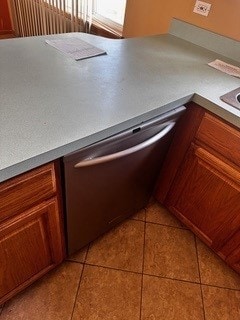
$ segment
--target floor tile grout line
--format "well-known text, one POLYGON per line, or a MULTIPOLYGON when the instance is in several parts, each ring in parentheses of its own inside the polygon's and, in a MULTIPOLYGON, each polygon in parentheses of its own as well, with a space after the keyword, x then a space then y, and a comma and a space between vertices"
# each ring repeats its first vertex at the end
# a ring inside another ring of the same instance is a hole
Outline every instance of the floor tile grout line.
POLYGON ((165 227, 169 227, 170 228, 183 230, 190 231, 189 229, 182 227, 180 227, 168 225, 161 223, 154 222, 148 221, 146 219, 146 223, 153 224, 153 225, 157 225, 165 227))
POLYGON ((146 210, 145 211, 145 218, 144 220, 132 217, 129 218, 129 220, 133 220, 140 221, 144 222, 158 225, 163 226, 174 228, 184 230, 188 230, 188 231, 190 230, 186 227, 172 226, 167 224, 150 221, 147 221, 146 212, 147 214, 147 209, 146 207, 142 209, 146 210))
MULTIPOLYGON (((176 278, 172 278, 165 276, 151 274, 142 272, 142 271, 140 272, 129 270, 124 269, 116 268, 109 266, 98 265, 85 262, 84 265, 86 265, 94 267, 98 267, 106 269, 110 269, 112 270, 124 272, 141 275, 141 274, 149 276, 157 277, 158 278, 162 278, 170 280, 183 282, 195 284, 200 284, 200 282, 193 281, 176 278)), ((69 261, 73 263, 77 263, 84 264, 82 262, 71 261, 69 261)))
POLYGON ((145 276, 148 276, 157 278, 169 280, 182 282, 186 283, 195 284, 199 285, 201 283, 199 282, 193 281, 176 278, 173 278, 165 276, 157 275, 146 273, 142 274, 145 276))
POLYGON ((150 276, 161 278, 165 278, 171 280, 175 280, 190 283, 197 284, 201 283, 199 282, 193 281, 176 278, 172 278, 170 277, 153 274, 147 273, 145 273, 141 271, 136 271, 124 269, 108 266, 101 265, 97 264, 93 264, 88 262, 83 262, 70 260, 67 262, 72 263, 76 263, 80 264, 94 267, 98 267, 106 269, 110 269, 112 270, 124 272, 141 275, 141 274, 145 275, 150 276))
MULTIPOLYGON (((101 265, 93 264, 86 262, 75 261, 71 260, 67 260, 67 262, 72 263, 76 263, 88 266, 104 268, 105 269, 109 269, 117 271, 125 272, 135 274, 141 275, 142 273, 142 272, 140 272, 129 270, 111 267, 109 266, 105 266, 101 265)), ((195 284, 201 284, 200 282, 193 281, 176 278, 173 278, 165 276, 158 275, 147 273, 143 273, 144 274, 142 275, 150 276, 158 278, 170 280, 183 282, 195 284)), ((236 291, 240 291, 240 289, 233 288, 227 287, 222 287, 220 286, 203 283, 202 283, 203 286, 207 286, 217 288, 223 289, 236 291)))
POLYGON ((143 296, 143 284, 144 270, 145 254, 145 247, 146 231, 146 211, 147 211, 145 207, 144 209, 145 213, 144 230, 143 247, 143 254, 142 267, 141 284, 141 290, 140 303, 140 307, 139 320, 143 319, 142 318, 142 312, 143 296))
POLYGON ((74 319, 73 318, 73 316, 76 304, 78 293, 79 291, 82 278, 85 266, 84 263, 82 269, 80 276, 77 289, 76 292, 75 298, 71 314, 70 320, 74 319))
MULTIPOLYGON (((87 266, 98 267, 106 269, 109 269, 117 271, 125 272, 135 274, 141 275, 142 273, 142 271, 138 271, 140 272, 130 270, 122 269, 114 267, 109 266, 105 266, 96 264, 93 264, 86 262, 84 263, 83 264, 87 266)), ((82 264, 81 262, 77 262, 77 263, 81 263, 82 264)))
POLYGON ((201 274, 200 267, 199 257, 198 253, 197 242, 196 235, 194 235, 194 239, 196 254, 198 269, 199 278, 200 282, 200 289, 202 302, 203 310, 204 320, 206 320, 206 315, 204 301, 203 293, 202 284, 201 274))
POLYGON ((214 285, 209 284, 201 283, 202 286, 204 286, 216 288, 227 290, 230 290, 240 292, 240 287, 239 289, 227 287, 225 287, 214 285))

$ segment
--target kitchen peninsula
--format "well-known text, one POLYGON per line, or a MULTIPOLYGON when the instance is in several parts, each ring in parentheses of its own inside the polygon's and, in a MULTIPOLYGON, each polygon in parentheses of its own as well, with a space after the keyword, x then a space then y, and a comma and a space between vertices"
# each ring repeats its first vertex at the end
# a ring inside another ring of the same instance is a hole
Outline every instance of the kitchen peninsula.
POLYGON ((240 110, 230 106, 220 100, 220 96, 238 87, 240 83, 239 79, 232 77, 210 67, 206 64, 216 59, 220 59, 239 66, 239 42, 219 36, 182 22, 175 20, 169 34, 149 37, 115 40, 79 33, 73 35, 106 51, 107 55, 76 61, 47 44, 44 40, 59 37, 73 36, 69 35, 46 36, 4 40, 0 42, 0 87, 1 103, 0 144, 1 155, 0 160, 0 182, 74 151, 80 148, 105 138, 129 127, 186 103, 192 100, 200 105, 239 127, 240 110), (212 50, 215 42, 216 49, 222 49, 225 56, 197 45, 185 40, 180 38, 180 33, 184 36, 191 34, 192 39, 206 40, 206 46, 211 45, 212 50))
MULTIPOLYGON (((209 67, 208 63, 216 58, 240 67, 239 42, 216 35, 175 19, 168 34, 141 38, 112 40, 80 33, 6 40, 0 42, 0 108, 1 112, 0 127, 0 179, 3 190, 0 194, 2 205, 0 214, 2 227, 0 231, 1 237, 5 242, 6 234, 12 235, 13 223, 18 223, 19 230, 23 230, 23 225, 30 226, 31 216, 35 218, 34 226, 31 230, 31 237, 37 234, 42 238, 42 242, 32 242, 32 251, 41 252, 37 269, 30 267, 31 281, 19 287, 18 291, 58 264, 64 257, 63 229, 61 215, 61 188, 58 177, 59 173, 58 159, 67 154, 108 137, 123 130, 183 105, 188 104, 188 110, 203 109, 202 124, 199 120, 200 129, 196 128, 186 145, 197 140, 203 140, 202 136, 204 123, 215 123, 211 116, 217 117, 216 124, 221 128, 219 121, 228 122, 226 132, 231 132, 234 137, 239 134, 240 122, 240 110, 221 101, 220 96, 240 86, 240 80, 209 67), (72 36, 77 37, 106 51, 107 55, 84 60, 76 61, 45 43, 46 39, 60 38, 72 36), (34 199, 23 208, 14 200, 22 202, 23 187, 31 194, 25 194, 25 199, 34 199), (15 208, 7 213, 6 204, 10 198, 15 208), (18 193, 11 192, 12 184, 10 178, 14 178, 18 193), (19 174, 24 174, 24 179, 18 177, 19 174)), ((21 279, 14 280, 5 291, 8 292, 24 281, 24 274, 21 279)), ((234 172, 238 174, 239 161, 237 156, 234 160, 234 172)), ((187 132, 191 129, 186 122, 182 130, 187 132)), ((239 236, 235 233, 227 236, 234 236, 233 242, 238 241, 239 236)), ((237 155, 239 146, 236 142, 235 146, 237 155)), ((238 221, 235 212, 233 221, 238 221)), ((193 121, 194 117, 190 114, 189 119, 193 121)), ((5 244, 13 246, 13 241, 5 244)), ((28 254, 28 248, 23 254, 28 254)), ((227 153, 226 158, 230 161, 227 153)))

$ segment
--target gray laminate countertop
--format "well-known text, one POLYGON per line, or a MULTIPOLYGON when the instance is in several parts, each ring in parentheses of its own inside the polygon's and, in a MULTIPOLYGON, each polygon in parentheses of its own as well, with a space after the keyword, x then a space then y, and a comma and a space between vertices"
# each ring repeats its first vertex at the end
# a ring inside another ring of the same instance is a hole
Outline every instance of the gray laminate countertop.
MULTIPOLYGON (((240 128, 240 111, 222 102, 220 96, 240 86, 240 79, 227 75, 208 66, 208 62, 218 59, 240 66, 240 62, 231 60, 231 56, 222 56, 218 53, 183 39, 173 34, 137 38, 113 40, 80 33, 0 40, 0 182, 90 144, 186 103, 192 100, 240 128), (44 40, 72 36, 77 37, 106 50, 107 55, 76 61, 47 44, 44 40)), ((235 41, 233 47, 240 52, 240 43, 235 41)))

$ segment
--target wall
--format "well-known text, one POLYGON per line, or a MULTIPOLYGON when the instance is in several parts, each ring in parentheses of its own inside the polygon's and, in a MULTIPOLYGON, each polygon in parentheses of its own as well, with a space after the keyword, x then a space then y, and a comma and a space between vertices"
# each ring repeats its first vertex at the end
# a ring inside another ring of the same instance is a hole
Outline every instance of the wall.
POLYGON ((204 0, 204 1, 212 4, 211 10, 207 18, 192 12, 195 4, 195 0, 127 0, 127 4, 124 29, 123 34, 124 37, 129 37, 158 34, 166 33, 168 31, 171 20, 174 17, 225 36, 235 39, 240 41, 240 0, 204 0))

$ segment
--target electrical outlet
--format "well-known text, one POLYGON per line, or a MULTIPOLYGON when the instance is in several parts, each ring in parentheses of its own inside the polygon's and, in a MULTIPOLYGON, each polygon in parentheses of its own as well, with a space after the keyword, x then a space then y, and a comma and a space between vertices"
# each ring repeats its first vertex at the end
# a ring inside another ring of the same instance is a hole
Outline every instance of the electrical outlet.
POLYGON ((208 16, 209 12, 210 12, 211 4, 201 1, 197 0, 195 4, 195 6, 193 12, 201 15, 208 16))

